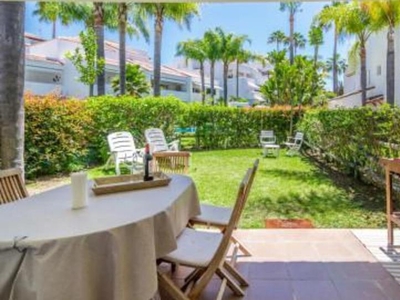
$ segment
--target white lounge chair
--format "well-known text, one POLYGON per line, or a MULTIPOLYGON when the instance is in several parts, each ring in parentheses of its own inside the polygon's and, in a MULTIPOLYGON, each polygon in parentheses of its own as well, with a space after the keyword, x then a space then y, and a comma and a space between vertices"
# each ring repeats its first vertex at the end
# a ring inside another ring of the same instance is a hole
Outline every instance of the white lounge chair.
POLYGON ((276 143, 276 136, 275 136, 273 131, 271 130, 262 130, 260 134, 260 143, 263 149, 263 153, 264 157, 268 156, 270 154, 275 156, 278 157, 279 155, 280 146, 276 143))
POLYGON ((130 132, 116 132, 108 135, 108 142, 111 154, 111 155, 106 165, 107 167, 111 161, 114 161, 116 174, 120 176, 120 164, 123 163, 130 165, 131 173, 133 173, 134 169, 141 169, 143 166, 143 149, 136 149, 135 143, 133 138, 130 132))
POLYGON ((147 143, 149 143, 151 147, 153 152, 170 151, 179 151, 179 140, 175 140, 169 143, 168 144, 166 140, 164 134, 162 130, 158 128, 151 128, 145 130, 145 136, 147 143))
POLYGON ((273 131, 271 130, 262 130, 260 134, 260 143, 263 148, 265 144, 266 145, 276 144, 276 136, 275 136, 273 131))
POLYGON ((301 132, 297 132, 294 137, 288 137, 287 141, 283 144, 286 145, 288 148, 287 155, 292 156, 298 153, 301 147, 303 142, 304 134, 301 132))

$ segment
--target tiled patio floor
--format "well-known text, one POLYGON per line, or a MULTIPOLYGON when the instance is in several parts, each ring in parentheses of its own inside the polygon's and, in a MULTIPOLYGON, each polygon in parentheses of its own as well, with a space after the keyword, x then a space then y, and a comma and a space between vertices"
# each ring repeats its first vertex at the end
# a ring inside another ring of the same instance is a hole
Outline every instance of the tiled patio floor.
MULTIPOLYGON (((241 299, 252 300, 386 300, 400 300, 400 286, 396 281, 354 235, 350 230, 322 229, 265 229, 263 230, 240 230, 235 234, 253 253, 253 257, 243 257, 239 258, 237 267, 244 276, 250 282, 250 286, 245 290, 246 296, 241 299)), ((214 279, 203 294, 202 299, 206 300, 215 298, 220 283, 219 279, 214 279)), ((180 282, 189 271, 181 266, 174 276, 180 282)), ((239 299, 241 298, 235 297, 228 288, 225 293, 224 299, 239 299)))

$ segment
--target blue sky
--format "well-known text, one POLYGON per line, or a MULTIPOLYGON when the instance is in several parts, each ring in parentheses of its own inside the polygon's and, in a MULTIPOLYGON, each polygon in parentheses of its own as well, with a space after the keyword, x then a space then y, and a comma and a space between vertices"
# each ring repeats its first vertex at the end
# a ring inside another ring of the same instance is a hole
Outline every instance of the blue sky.
MULTIPOLYGON (((179 26, 171 22, 166 22, 164 29, 162 56, 162 63, 167 64, 172 62, 175 56, 176 45, 179 41, 201 37, 207 29, 214 28, 218 26, 222 27, 225 31, 240 34, 247 34, 252 42, 247 47, 251 50, 261 54, 265 54, 275 48, 275 45, 267 45, 268 36, 274 31, 281 30, 288 34, 289 30, 288 13, 279 11, 279 2, 265 3, 257 3, 205 3, 201 5, 201 16, 193 19, 190 32, 184 28, 180 29, 179 26)), ((323 7, 331 2, 306 2, 302 4, 302 11, 296 15, 295 26, 295 30, 301 33, 306 37, 313 18, 323 7)), ((48 38, 51 38, 51 24, 45 23, 40 23, 37 17, 31 16, 36 3, 27 2, 26 19, 26 31, 35 34, 48 38)), ((151 31, 150 43, 148 44, 141 38, 134 38, 127 43, 132 47, 142 49, 147 51, 152 58, 153 50, 153 25, 150 21, 148 25, 151 31)), ((331 31, 326 33, 324 38, 325 42, 320 51, 322 57, 325 59, 332 56, 333 34, 331 31)), ((68 27, 63 27, 59 26, 58 35, 71 36, 77 35, 84 26, 80 24, 75 24, 68 27)), ((118 41, 118 33, 106 32, 106 38, 111 40, 118 41)), ((346 43, 339 46, 339 51, 342 57, 346 57, 347 47, 346 43)), ((308 47, 298 53, 312 55, 312 48, 308 47)))

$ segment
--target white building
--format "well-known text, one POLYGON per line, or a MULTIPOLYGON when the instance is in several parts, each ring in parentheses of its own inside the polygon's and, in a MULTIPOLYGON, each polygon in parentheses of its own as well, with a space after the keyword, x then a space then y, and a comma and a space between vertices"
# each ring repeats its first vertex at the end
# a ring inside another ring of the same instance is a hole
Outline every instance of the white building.
MULTIPOLYGON (((25 90, 40 95, 55 91, 63 96, 71 96, 79 98, 86 98, 89 94, 89 87, 78 81, 79 74, 73 64, 64 56, 68 52, 73 52, 77 47, 81 47, 79 38, 75 37, 60 37, 46 41, 31 35, 25 34, 26 48, 25 90)), ((197 73, 166 66, 161 66, 161 95, 173 95, 186 102, 190 102, 201 101, 200 87, 200 78, 197 73)), ((105 56, 106 64, 105 68, 106 94, 113 94, 111 83, 112 78, 119 75, 119 44, 107 41, 105 43, 105 56)), ((151 83, 153 75, 153 63, 145 51, 127 48, 126 53, 126 57, 127 63, 138 64, 144 72, 151 83)), ((221 87, 217 84, 217 95, 220 95, 221 87)), ((209 85, 208 77, 205 82, 209 85)), ((96 93, 97 89, 95 85, 94 92, 96 93)))
MULTIPOLYGON (((367 97, 371 103, 377 102, 384 102, 386 98, 386 62, 387 40, 387 29, 380 32, 372 35, 371 35, 367 42, 366 53, 367 85, 367 97)), ((336 107, 350 107, 361 106, 360 66, 358 64, 357 70, 348 72, 344 78, 344 95, 330 101, 329 106, 333 108, 336 107)), ((395 77, 396 83, 398 83, 400 79, 400 59, 399 55, 400 51, 400 26, 395 31, 395 77)), ((395 104, 400 106, 400 86, 399 84, 395 84, 395 104)))
MULTIPOLYGON (((262 102, 265 102, 265 100, 260 92, 260 87, 268 78, 269 71, 273 68, 268 64, 264 67, 259 63, 251 62, 253 63, 239 64, 239 97, 241 98, 248 99, 250 104, 262 102)), ((229 99, 236 96, 237 79, 236 70, 236 63, 230 63, 228 71, 227 94, 229 99)), ((199 73, 200 65, 197 61, 187 60, 184 58, 175 59, 174 66, 180 69, 187 69, 199 73)), ((215 79, 221 85, 223 85, 223 64, 220 62, 215 62, 215 79)), ((210 77, 210 64, 205 61, 205 72, 206 76, 210 77)), ((223 95, 222 91, 220 95, 223 95)))

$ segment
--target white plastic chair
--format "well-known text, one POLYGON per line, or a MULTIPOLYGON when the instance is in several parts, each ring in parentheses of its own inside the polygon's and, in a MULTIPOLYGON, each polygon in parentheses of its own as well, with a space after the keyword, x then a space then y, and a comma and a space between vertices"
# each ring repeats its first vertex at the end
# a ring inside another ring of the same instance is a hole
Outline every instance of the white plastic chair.
POLYGON ((287 142, 283 143, 288 147, 287 155, 291 156, 299 152, 303 142, 304 134, 301 132, 297 132, 294 137, 288 137, 287 142))
POLYGON ((133 173, 134 169, 138 169, 142 168, 143 164, 143 149, 136 149, 135 143, 133 138, 130 132, 116 132, 108 135, 108 142, 110 149, 111 155, 106 165, 108 165, 112 159, 115 164, 115 170, 117 175, 120 175, 120 164, 123 163, 127 164, 131 166, 131 173, 133 173))
POLYGON ((145 130, 145 136, 147 143, 149 143, 153 152, 172 151, 179 151, 179 140, 175 140, 169 143, 168 144, 166 140, 164 134, 162 130, 158 128, 151 128, 145 130))
POLYGON ((260 143, 263 148, 264 148, 265 144, 266 145, 276 144, 276 136, 275 136, 273 131, 271 130, 262 130, 260 134, 260 143))

